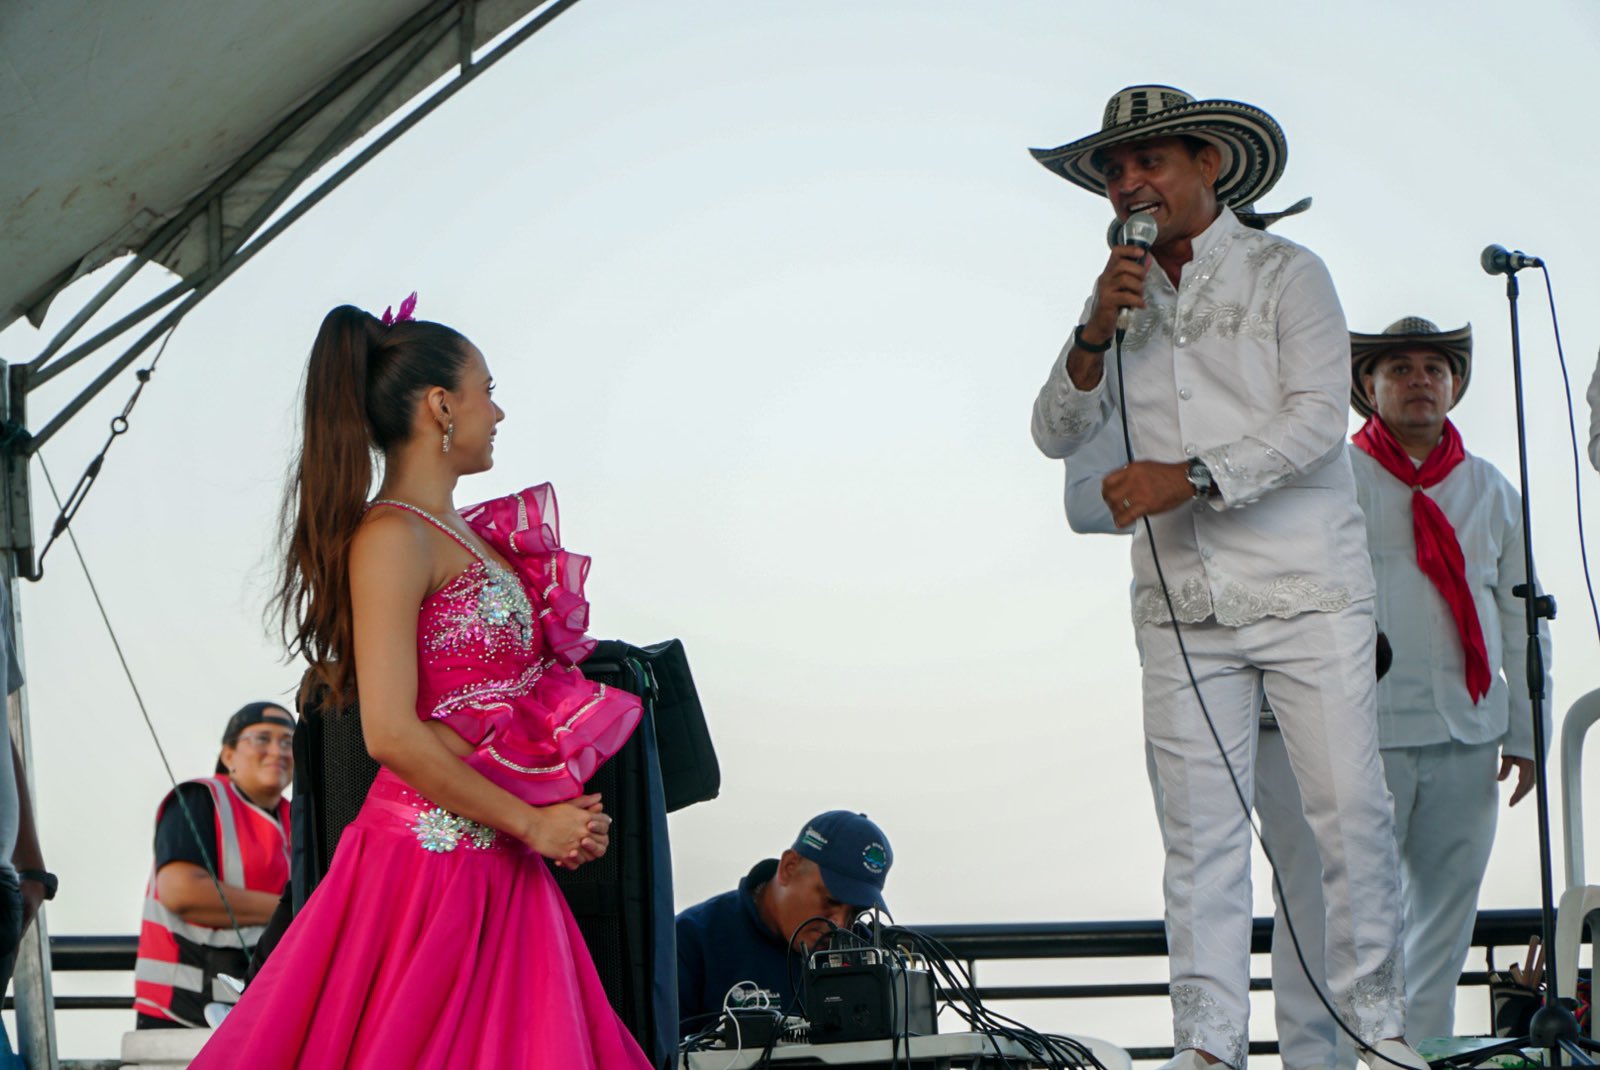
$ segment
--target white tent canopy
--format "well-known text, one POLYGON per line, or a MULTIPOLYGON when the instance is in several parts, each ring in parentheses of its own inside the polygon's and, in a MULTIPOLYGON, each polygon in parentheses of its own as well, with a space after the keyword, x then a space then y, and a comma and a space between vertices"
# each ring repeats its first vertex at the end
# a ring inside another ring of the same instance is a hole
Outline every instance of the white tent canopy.
POLYGON ((456 67, 470 69, 473 52, 538 7, 551 17, 568 5, 526 0, 343 0, 338 4, 271 4, 226 0, 128 4, 112 0, 54 0, 0 7, 0 231, 0 330, 24 314, 37 326, 54 295, 71 281, 129 251, 139 251, 191 281, 200 279, 258 227, 291 178, 301 179, 456 67))
MULTIPOLYGON (((63 0, 55 4, 0 9, 0 76, 6 88, 0 135, 11 165, 0 172, 0 330, 23 314, 38 325, 53 297, 74 280, 130 250, 134 259, 71 316, 32 360, 9 369, 10 401, 0 440, 4 479, 24 486, 27 459, 194 306, 262 248, 397 137, 578 0, 372 0, 330 5, 128 5, 109 0, 63 0), (60 411, 43 422, 32 421, 24 404, 27 394, 135 327, 142 332, 60 411), (172 286, 69 350, 68 344, 145 263, 161 263, 179 277, 172 286), (365 144, 309 192, 301 188, 366 133, 365 144)), ((32 575, 28 517, 12 515, 3 536, 25 575, 32 575)))

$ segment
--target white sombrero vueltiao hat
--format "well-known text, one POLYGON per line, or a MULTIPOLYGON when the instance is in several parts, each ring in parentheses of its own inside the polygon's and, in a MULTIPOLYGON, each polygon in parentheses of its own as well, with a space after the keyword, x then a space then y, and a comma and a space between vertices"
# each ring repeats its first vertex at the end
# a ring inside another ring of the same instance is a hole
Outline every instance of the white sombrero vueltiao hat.
POLYGON ((1165 85, 1136 85, 1119 90, 1107 103, 1100 132, 1051 149, 1029 150, 1042 165, 1076 185, 1100 195, 1106 195, 1105 177, 1095 158, 1098 151, 1114 145, 1163 137, 1192 136, 1217 146, 1222 158, 1215 190, 1219 203, 1234 205, 1254 201, 1268 192, 1281 176, 1286 163, 1287 145, 1282 129, 1269 114, 1251 105, 1229 100, 1197 100, 1184 91, 1165 85))
POLYGON ((1350 333, 1352 360, 1351 406, 1364 418, 1370 417, 1375 409, 1365 391, 1363 376, 1371 371, 1382 354, 1401 348, 1418 347, 1436 349, 1448 359, 1460 384, 1451 408, 1463 397, 1471 375, 1472 363, 1472 340, 1470 323, 1451 331, 1441 331, 1433 322, 1418 316, 1409 316, 1393 322, 1380 334, 1350 333))

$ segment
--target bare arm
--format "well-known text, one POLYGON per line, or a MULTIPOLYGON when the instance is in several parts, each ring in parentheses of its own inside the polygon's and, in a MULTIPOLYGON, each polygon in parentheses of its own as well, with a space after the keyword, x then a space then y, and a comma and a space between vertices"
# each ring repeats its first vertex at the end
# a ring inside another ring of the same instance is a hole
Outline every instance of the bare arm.
POLYGON ((598 797, 586 796, 547 807, 532 808, 464 764, 416 713, 417 685, 416 634, 419 606, 436 582, 436 564, 421 526, 397 511, 384 510, 365 521, 352 542, 350 564, 355 653, 361 722, 369 754, 418 792, 446 810, 510 834, 547 857, 571 867, 605 852, 610 819, 594 810, 598 797))
MULTIPOLYGON (((38 838, 32 809, 30 785, 26 777, 22 757, 13 738, 11 752, 19 805, 19 818, 18 835, 12 858, 14 869, 47 871, 38 838)), ((40 882, 23 879, 20 884, 23 902, 23 924, 24 930, 32 921, 44 899, 45 888, 40 882)))
MULTIPOLYGON (((161 867, 156 876, 157 899, 184 922, 215 928, 230 927, 229 915, 218 892, 218 886, 204 868, 186 861, 172 861, 161 867)), ((280 902, 280 893, 253 890, 223 883, 221 887, 234 917, 241 926, 265 925, 280 902)))

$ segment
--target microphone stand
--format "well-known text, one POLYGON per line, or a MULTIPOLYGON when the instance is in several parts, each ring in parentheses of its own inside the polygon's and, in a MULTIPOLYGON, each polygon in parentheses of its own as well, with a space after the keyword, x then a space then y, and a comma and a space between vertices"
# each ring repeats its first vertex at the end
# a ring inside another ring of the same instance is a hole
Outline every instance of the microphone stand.
MULTIPOLYGON (((1496 1054, 1535 1046, 1549 1051, 1548 1065, 1596 1066, 1587 1052, 1600 1052, 1600 1044, 1582 1035, 1573 1011, 1577 1002, 1560 997, 1554 960, 1556 946, 1545 732, 1543 722, 1546 680, 1543 653, 1539 640, 1539 619, 1555 619, 1556 607, 1553 597, 1539 593, 1534 571, 1526 428, 1518 310, 1519 288, 1515 272, 1522 264, 1504 266, 1509 313, 1521 497, 1521 518, 1526 582, 1513 588, 1513 594, 1524 601, 1525 612, 1527 685, 1533 722, 1536 805, 1540 862, 1541 918, 1546 984, 1543 1004, 1531 1018, 1528 1036, 1507 1039, 1502 1043, 1441 1062, 1465 1068, 1496 1054), (1571 1061, 1564 1064, 1563 1054, 1571 1061)), ((1485 270, 1493 271, 1486 260, 1485 270)))

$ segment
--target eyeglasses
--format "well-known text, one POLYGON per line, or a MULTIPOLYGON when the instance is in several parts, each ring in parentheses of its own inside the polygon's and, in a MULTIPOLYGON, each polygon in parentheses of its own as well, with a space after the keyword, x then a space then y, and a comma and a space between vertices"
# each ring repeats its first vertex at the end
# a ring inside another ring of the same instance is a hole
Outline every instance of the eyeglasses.
POLYGON ((255 749, 262 752, 274 746, 280 753, 292 753, 293 738, 292 734, 276 736, 263 732, 240 736, 239 742, 249 744, 255 749))

